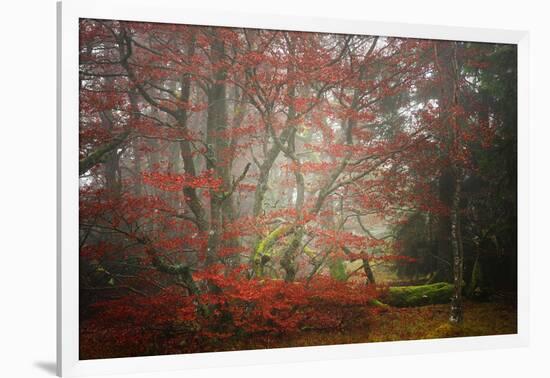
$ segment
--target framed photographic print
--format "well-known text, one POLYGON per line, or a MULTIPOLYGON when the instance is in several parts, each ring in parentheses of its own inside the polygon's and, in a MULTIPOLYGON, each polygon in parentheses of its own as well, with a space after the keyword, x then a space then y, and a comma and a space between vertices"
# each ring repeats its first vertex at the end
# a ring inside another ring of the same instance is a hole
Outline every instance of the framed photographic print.
POLYGON ((139 372, 291 361, 526 345, 527 339, 526 138, 526 78, 527 36, 525 32, 375 23, 364 21, 205 11, 186 8, 169 1, 64 2, 58 5, 59 56, 58 215, 58 374, 68 375, 139 372))

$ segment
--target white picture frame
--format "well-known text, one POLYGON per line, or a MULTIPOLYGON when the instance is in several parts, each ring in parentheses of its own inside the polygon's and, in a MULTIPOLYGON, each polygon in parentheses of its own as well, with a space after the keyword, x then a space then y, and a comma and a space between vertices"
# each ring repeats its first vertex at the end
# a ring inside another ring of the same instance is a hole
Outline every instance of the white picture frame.
POLYGON ((140 0, 82 1, 64 1, 58 4, 58 109, 57 160, 58 166, 57 191, 59 208, 57 216, 58 228, 57 288, 58 292, 57 339, 57 371, 60 376, 72 376, 178 370, 207 367, 237 366, 266 363, 353 358, 387 355, 474 350, 524 346, 528 345, 529 326, 528 241, 528 120, 528 60, 529 38, 527 31, 515 31, 375 22, 327 18, 291 17, 265 13, 221 12, 189 8, 175 1, 163 0, 154 1, 140 0), (516 44, 518 48, 518 184, 518 334, 479 337, 324 346, 262 350, 91 360, 80 361, 78 354, 78 164, 78 26, 79 18, 95 18, 121 20, 307 31, 391 36, 516 44))

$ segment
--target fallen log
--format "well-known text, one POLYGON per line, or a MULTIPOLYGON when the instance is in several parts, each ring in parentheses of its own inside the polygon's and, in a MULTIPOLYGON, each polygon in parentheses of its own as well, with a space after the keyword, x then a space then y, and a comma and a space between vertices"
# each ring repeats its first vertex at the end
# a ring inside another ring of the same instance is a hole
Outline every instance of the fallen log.
POLYGON ((453 293, 453 285, 445 282, 441 282, 432 284, 413 286, 405 286, 389 287, 387 291, 380 299, 381 302, 388 305, 396 307, 413 307, 434 304, 444 304, 449 303, 453 293))

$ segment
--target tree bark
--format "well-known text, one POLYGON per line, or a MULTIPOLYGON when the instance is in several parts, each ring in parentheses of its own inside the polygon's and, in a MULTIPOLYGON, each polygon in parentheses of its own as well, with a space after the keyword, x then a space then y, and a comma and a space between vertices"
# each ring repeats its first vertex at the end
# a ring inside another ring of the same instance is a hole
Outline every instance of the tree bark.
POLYGON ((101 146, 87 156, 79 161, 79 176, 83 175, 97 164, 103 161, 105 154, 106 154, 114 150, 122 144, 127 138, 130 134, 130 131, 125 131, 115 137, 109 142, 101 146))
POLYGON ((452 323, 459 324, 463 323, 463 307, 462 294, 463 272, 463 247, 460 222, 460 209, 462 182, 462 170, 460 166, 459 154, 461 149, 460 126, 456 112, 459 102, 458 94, 459 88, 459 70, 457 58, 457 42, 434 42, 434 50, 436 67, 441 78, 440 119, 446 126, 447 155, 450 161, 454 184, 450 212, 450 224, 453 278, 453 295, 449 320, 452 323), (439 46, 445 47, 440 51, 439 46))
MULTIPOLYGON (((208 237, 206 261, 207 265, 215 262, 218 257, 218 253, 223 229, 222 224, 222 209, 224 198, 224 193, 228 193, 231 185, 230 172, 225 155, 228 151, 228 138, 223 136, 223 132, 227 129, 226 90, 225 78, 227 74, 226 69, 222 67, 216 69, 213 76, 213 82, 210 87, 208 93, 207 130, 207 169, 211 170, 217 177, 222 179, 222 184, 221 189, 210 190, 210 225, 208 237)), ((212 66, 219 66, 224 56, 225 51, 224 42, 219 35, 212 40, 211 51, 212 66)))
POLYGON ((375 277, 370 265, 368 258, 364 258, 362 259, 363 263, 363 269, 366 275, 367 279, 367 284, 376 284, 376 282, 375 277))
POLYGON ((462 241, 460 227, 460 208, 461 186, 461 176, 458 171, 455 174, 455 188, 453 196, 453 201, 451 211, 451 237, 453 257, 453 281, 454 291, 451 306, 450 322, 455 323, 462 323, 463 319, 462 287, 463 277, 463 258, 462 241))

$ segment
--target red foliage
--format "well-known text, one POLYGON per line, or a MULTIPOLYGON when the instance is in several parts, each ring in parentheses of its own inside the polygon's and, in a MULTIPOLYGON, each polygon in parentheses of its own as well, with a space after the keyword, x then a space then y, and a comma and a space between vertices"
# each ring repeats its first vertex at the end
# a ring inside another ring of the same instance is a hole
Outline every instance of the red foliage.
MULTIPOLYGON (((443 106, 433 93, 442 83, 444 74, 431 61, 436 41, 332 35, 114 21, 80 20, 80 159, 89 157, 114 140, 117 145, 99 158, 80 182, 81 265, 98 277, 99 284, 89 290, 106 290, 109 294, 95 294, 82 320, 82 351, 85 356, 132 355, 205 351, 220 346, 219 340, 229 341, 251 337, 277 337, 311 329, 337 329, 351 322, 368 320, 374 310, 368 305, 381 288, 330 279, 323 261, 367 259, 375 263, 397 262, 414 263, 414 259, 398 255, 400 245, 375 238, 367 231, 361 232, 360 217, 376 217, 387 226, 399 225, 409 212, 421 211, 448 216, 449 208, 439 200, 436 183, 443 169, 452 165, 468 173, 475 170, 471 146, 489 147, 498 133, 489 120, 479 120, 480 109, 465 81, 456 82, 462 103, 443 106), (295 282, 253 276, 251 266, 234 268, 244 257, 250 258, 259 240, 282 225, 289 231, 274 241, 273 256, 264 256, 277 270, 275 278, 285 274, 280 251, 297 235, 295 282), (193 275, 195 289, 181 271, 183 266, 193 275), (309 282, 304 278, 320 260, 321 264, 309 282), (224 52, 217 56, 215 46, 222 42, 224 52), (163 269, 159 259, 175 269, 163 269), (109 263, 117 275, 109 277, 109 263), (101 351, 107 344, 112 351, 101 351), (306 246, 315 252, 305 253, 306 246)), ((472 69, 482 69, 488 64, 472 49, 459 60, 472 69)))
POLYGON ((93 307, 94 317, 83 321, 83 335, 91 334, 102 335, 101 339, 89 340, 84 354, 92 356, 100 351, 92 349, 101 347, 101 342, 117 346, 120 355, 133 355, 175 353, 198 351, 213 340, 253 337, 278 337, 310 329, 337 329, 351 322, 363 322, 377 311, 369 306, 370 301, 380 294, 380 289, 374 286, 336 281, 326 276, 317 276, 309 283, 301 281, 289 283, 282 280, 248 280, 242 272, 247 268, 243 267, 229 271, 222 265, 215 265, 206 270, 194 273, 194 278, 202 285, 213 285, 217 290, 196 296, 189 296, 179 287, 169 287, 153 295, 145 297, 133 294, 117 299, 96 303, 93 307), (158 350, 150 351, 151 345, 157 346, 158 350))
POLYGON ((220 188, 222 182, 221 179, 214 177, 214 173, 210 170, 206 170, 198 176, 193 176, 186 174, 176 174, 155 172, 143 173, 143 182, 147 184, 169 192, 177 192, 182 191, 182 189, 186 187, 193 188, 199 188, 217 190, 220 188))

